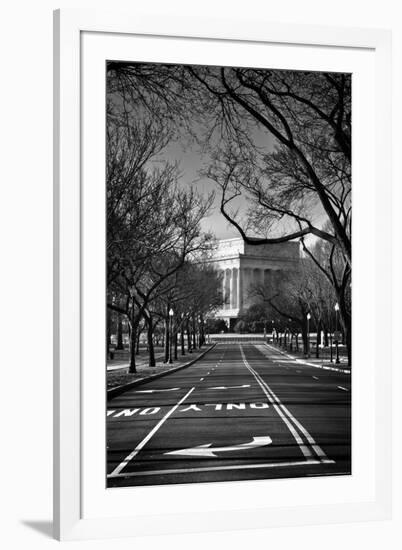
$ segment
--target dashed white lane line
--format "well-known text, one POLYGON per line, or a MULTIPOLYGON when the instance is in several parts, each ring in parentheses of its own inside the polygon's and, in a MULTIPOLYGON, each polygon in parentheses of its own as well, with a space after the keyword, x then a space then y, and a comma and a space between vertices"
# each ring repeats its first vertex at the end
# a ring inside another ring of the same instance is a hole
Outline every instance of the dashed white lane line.
POLYGON ((107 477, 113 477, 118 476, 128 463, 132 460, 164 423, 176 410, 187 398, 190 394, 194 391, 195 387, 192 387, 167 413, 154 427, 140 443, 136 447, 111 473, 107 477))
POLYGON ((200 378, 200 381, 203 381, 204 379, 205 378, 200 378))
POLYGON ((347 392, 350 391, 346 388, 341 386, 337 386, 337 388, 347 392))
POLYGON ((313 379, 318 380, 320 379, 316 376, 312 376, 313 379))

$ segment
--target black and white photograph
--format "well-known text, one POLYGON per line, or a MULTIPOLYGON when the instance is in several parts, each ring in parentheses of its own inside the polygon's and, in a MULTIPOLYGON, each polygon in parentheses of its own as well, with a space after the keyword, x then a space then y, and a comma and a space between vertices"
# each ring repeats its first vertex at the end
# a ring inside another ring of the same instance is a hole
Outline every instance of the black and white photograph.
POLYGON ((106 311, 105 360, 106 391, 106 488, 347 475, 352 473, 351 425, 352 327, 352 183, 351 179, 352 75, 348 73, 308 72, 255 67, 184 65, 113 60, 106 62, 106 311))

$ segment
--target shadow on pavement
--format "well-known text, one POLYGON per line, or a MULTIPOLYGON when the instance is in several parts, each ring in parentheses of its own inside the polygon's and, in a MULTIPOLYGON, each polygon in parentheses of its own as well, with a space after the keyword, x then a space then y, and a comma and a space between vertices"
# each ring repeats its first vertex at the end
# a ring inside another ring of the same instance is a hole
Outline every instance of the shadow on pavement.
POLYGON ((26 526, 40 533, 48 538, 53 538, 53 522, 49 520, 50 521, 34 520, 22 520, 21 523, 26 526))

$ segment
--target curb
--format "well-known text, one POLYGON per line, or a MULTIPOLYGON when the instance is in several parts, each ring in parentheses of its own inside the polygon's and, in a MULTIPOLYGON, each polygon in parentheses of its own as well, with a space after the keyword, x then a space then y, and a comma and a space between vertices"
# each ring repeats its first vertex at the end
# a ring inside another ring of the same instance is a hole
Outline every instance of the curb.
POLYGON ((194 359, 182 365, 173 368, 163 372, 154 374, 146 377, 135 380, 126 384, 111 388, 107 392, 107 398, 108 400, 118 396, 128 390, 137 386, 140 386, 150 381, 158 379, 180 370, 188 367, 204 357, 205 355, 215 347, 216 343, 214 343, 200 355, 194 359))
MULTIPOLYGON (((125 364, 112 369, 107 369, 107 373, 117 372, 122 370, 129 369, 129 362, 126 362, 125 364)), ((161 357, 163 357, 163 355, 158 356, 161 357)))
POLYGON ((301 360, 278 349, 270 344, 266 343, 265 345, 270 348, 273 349, 278 352, 282 355, 297 362, 301 364, 307 365, 312 367, 327 370, 329 370, 342 373, 343 374, 351 374, 351 369, 342 369, 344 368, 326 366, 321 364, 316 364, 301 360))

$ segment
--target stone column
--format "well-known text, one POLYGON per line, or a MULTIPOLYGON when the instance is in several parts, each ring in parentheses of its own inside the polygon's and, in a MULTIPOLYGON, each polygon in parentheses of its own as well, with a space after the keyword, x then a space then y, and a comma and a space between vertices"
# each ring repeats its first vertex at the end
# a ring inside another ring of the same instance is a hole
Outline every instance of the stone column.
POLYGON ((258 286, 261 285, 262 281, 261 280, 262 270, 258 268, 255 268, 253 271, 253 284, 254 286, 258 286))
POLYGON ((231 272, 229 268, 228 267, 225 271, 225 303, 224 308, 229 310, 230 306, 230 292, 231 276, 231 272))
POLYGON ((238 307, 240 310, 243 306, 243 286, 244 270, 240 267, 239 266, 238 275, 238 281, 237 285, 238 295, 237 304, 238 302, 238 307))
POLYGON ((242 271, 243 276, 242 287, 242 295, 243 297, 242 302, 242 306, 244 307, 248 307, 249 303, 249 296, 248 296, 250 280, 250 272, 251 272, 250 268, 244 268, 242 271))
POLYGON ((230 276, 229 282, 230 280, 229 287, 229 309, 232 309, 233 307, 233 269, 230 269, 230 273, 229 278, 230 276))
POLYGON ((237 309, 238 305, 238 269, 233 267, 232 272, 232 307, 233 309, 237 309))
POLYGON ((269 269, 265 269, 264 272, 264 286, 266 290, 269 294, 272 292, 271 277, 271 272, 269 269))

